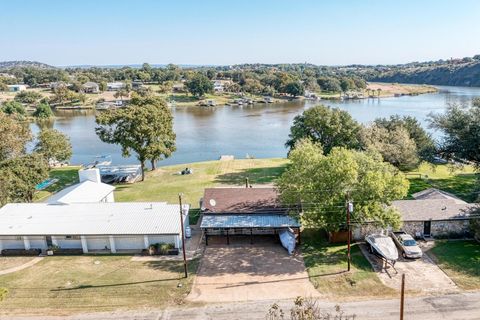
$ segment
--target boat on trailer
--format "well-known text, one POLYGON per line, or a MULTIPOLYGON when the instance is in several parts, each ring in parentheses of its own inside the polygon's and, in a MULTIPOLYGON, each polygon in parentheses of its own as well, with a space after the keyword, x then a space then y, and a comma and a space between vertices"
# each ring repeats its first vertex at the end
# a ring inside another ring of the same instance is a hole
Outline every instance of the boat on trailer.
POLYGON ((391 237, 381 234, 370 234, 365 237, 365 240, 369 246, 370 252, 375 253, 387 262, 393 266, 398 259, 398 251, 394 242, 391 237))

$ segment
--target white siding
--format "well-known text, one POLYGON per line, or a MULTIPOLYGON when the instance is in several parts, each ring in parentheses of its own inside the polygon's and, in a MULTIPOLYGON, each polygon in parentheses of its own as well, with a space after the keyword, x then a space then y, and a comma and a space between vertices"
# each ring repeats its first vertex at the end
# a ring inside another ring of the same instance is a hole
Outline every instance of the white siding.
POLYGON ((86 236, 87 242, 87 246, 89 251, 96 250, 105 250, 105 246, 106 247, 110 250, 110 245, 108 236, 86 236))
POLYGON ((141 250, 145 248, 144 241, 144 237, 142 236, 115 236, 114 238, 115 242, 116 250, 141 250))
POLYGON ((66 249, 80 249, 82 248, 81 241, 80 239, 66 239, 65 237, 59 236, 54 237, 56 238, 57 245, 61 248, 66 249))
POLYGON ((30 247, 33 249, 40 249, 44 250, 47 249, 46 238, 43 236, 29 236, 28 238, 30 242, 30 247))
POLYGON ((23 239, 22 237, 10 236, 2 236, 2 250, 5 249, 23 249, 25 248, 23 239))

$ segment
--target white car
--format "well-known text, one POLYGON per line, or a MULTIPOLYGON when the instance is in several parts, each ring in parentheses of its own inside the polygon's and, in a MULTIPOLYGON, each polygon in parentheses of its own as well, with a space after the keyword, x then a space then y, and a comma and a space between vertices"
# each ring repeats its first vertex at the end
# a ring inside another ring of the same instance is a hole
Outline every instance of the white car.
POLYGON ((404 258, 420 258, 424 255, 422 251, 412 236, 403 231, 401 232, 392 232, 391 235, 395 243, 401 252, 404 258))

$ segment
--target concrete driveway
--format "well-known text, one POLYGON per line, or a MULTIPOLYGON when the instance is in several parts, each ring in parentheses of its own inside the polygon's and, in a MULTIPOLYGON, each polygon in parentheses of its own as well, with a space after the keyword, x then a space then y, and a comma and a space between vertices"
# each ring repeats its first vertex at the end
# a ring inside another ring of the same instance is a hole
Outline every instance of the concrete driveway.
MULTIPOLYGON (((367 247, 363 244, 361 247, 364 254, 370 262, 377 273, 380 279, 385 285, 399 290, 401 286, 401 276, 404 272, 406 276, 406 290, 424 293, 450 293, 459 292, 458 288, 455 284, 428 256, 425 252, 422 258, 418 259, 405 259, 401 257, 395 264, 395 269, 390 267, 386 269, 382 269, 382 261, 376 256, 368 252, 367 247)), ((423 247, 422 250, 426 251, 423 247)))
POLYGON ((191 301, 214 302, 245 301, 267 299, 287 299, 299 296, 320 296, 310 282, 301 255, 289 256, 284 248, 277 244, 262 243, 264 244, 216 245, 206 247, 192 291, 187 299, 191 301))

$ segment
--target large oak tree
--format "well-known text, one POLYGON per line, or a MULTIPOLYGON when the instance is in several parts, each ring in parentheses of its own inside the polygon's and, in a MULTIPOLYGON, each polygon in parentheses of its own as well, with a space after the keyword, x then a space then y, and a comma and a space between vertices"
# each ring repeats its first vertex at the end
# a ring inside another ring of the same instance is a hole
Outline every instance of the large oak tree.
POLYGON ((95 130, 102 141, 113 144, 117 144, 121 146, 123 157, 129 157, 133 151, 142 166, 142 180, 144 180, 145 161, 150 160, 152 165, 153 170, 157 161, 170 156, 176 149, 175 142, 176 136, 173 130, 173 117, 164 100, 153 96, 148 96, 142 97, 134 94, 128 107, 106 111, 97 115, 96 122, 98 125, 95 130))

